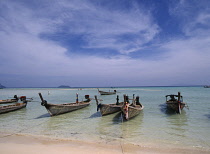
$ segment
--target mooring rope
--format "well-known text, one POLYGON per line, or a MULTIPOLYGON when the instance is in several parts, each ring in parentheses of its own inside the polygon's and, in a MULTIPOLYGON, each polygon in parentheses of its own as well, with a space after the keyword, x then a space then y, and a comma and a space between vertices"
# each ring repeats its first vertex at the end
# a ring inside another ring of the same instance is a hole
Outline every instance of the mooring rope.
MULTIPOLYGON (((120 142, 121 150, 123 154, 124 154, 124 152, 123 147, 121 141, 122 143, 122 138, 121 136, 120 142)), ((123 132, 123 115, 121 111, 121 115, 122 125, 122 134, 123 132)))
POLYGON ((17 132, 3 136, 0 137, 1 138, 8 137, 14 135, 15 135, 22 132, 23 131, 28 130, 35 127, 43 124, 44 122, 45 124, 45 121, 40 123, 27 128, 25 128, 17 132))

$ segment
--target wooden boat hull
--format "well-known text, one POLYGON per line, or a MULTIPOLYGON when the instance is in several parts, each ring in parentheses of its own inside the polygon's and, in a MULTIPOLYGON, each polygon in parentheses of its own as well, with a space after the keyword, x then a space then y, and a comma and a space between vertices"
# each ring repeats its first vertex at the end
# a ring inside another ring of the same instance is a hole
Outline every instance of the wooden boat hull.
POLYGON ((128 120, 140 114, 141 111, 143 110, 144 106, 136 105, 135 107, 130 105, 129 105, 127 110, 127 112, 125 108, 121 108, 123 116, 123 119, 128 120))
POLYGON ((100 95, 111 95, 116 94, 116 90, 115 90, 112 92, 108 91, 110 92, 102 91, 101 92, 98 88, 98 93, 99 91, 100 95))
POLYGON ((102 116, 107 115, 118 112, 122 111, 121 110, 121 106, 122 108, 123 103, 118 104, 120 105, 112 104, 100 104, 100 108, 99 106, 100 110, 102 116))
POLYGON ((2 106, 0 106, 0 114, 9 112, 21 109, 26 107, 27 105, 27 103, 15 103, 17 104, 2 106))
POLYGON ((168 95, 164 96, 166 97, 166 102, 167 108, 174 110, 175 112, 181 114, 181 110, 185 107, 186 103, 183 102, 183 97, 182 97, 180 92, 178 92, 178 95, 170 94, 172 95, 168 95))
POLYGON ((19 100, 12 99, 8 99, 6 100, 0 100, 0 104, 13 103, 17 102, 19 100))
POLYGON ((81 109, 90 105, 90 102, 78 102, 80 103, 75 103, 59 104, 52 104, 48 103, 44 105, 47 110, 51 116, 54 116, 70 112, 76 110, 81 109))
POLYGON ((42 102, 41 103, 42 106, 46 106, 45 107, 51 116, 54 116, 70 112, 76 110, 81 109, 90 105, 91 99, 89 99, 89 95, 85 95, 86 100, 84 101, 80 101, 79 103, 78 98, 78 93, 77 96, 76 94, 77 98, 75 103, 58 104, 53 104, 47 103, 47 101, 43 99, 42 95, 41 94, 40 92, 39 95, 42 102))
POLYGON ((115 92, 108 92, 100 91, 98 92, 102 95, 112 95, 117 93, 115 92))
POLYGON ((182 102, 178 103, 180 102, 174 101, 176 102, 172 101, 167 101, 166 104, 167 104, 167 108, 174 110, 176 113, 181 113, 181 111, 185 106, 186 104, 182 102))
POLYGON ((14 98, 12 99, 0 100, 0 104, 13 103, 18 102, 19 98, 18 99, 17 95, 14 95, 14 98))

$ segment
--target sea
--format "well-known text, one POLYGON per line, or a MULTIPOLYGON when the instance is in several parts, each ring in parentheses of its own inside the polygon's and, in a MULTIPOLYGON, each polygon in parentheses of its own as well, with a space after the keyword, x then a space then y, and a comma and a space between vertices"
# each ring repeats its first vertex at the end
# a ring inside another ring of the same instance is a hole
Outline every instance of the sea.
POLYGON ((15 95, 20 96, 25 96, 28 98, 33 98, 32 102, 28 102, 27 107, 23 109, 0 115, 0 134, 21 135, 28 135, 40 137, 45 137, 50 139, 63 140, 72 140, 88 142, 111 144, 131 144, 146 147, 169 148, 197 149, 210 151, 210 88, 198 87, 121 87, 119 88, 100 88, 100 90, 107 91, 117 90, 117 95, 100 95, 97 88, 68 88, 64 89, 60 88, 10 88, 0 89, 0 99, 6 99, 11 98, 15 95), (76 93, 79 93, 79 100, 85 100, 84 96, 89 95, 92 99, 96 94, 101 103, 108 104, 115 103, 118 94, 120 101, 123 101, 123 95, 125 94, 132 98, 134 93, 136 96, 140 96, 140 101, 144 108, 139 115, 127 121, 123 121, 121 113, 117 113, 101 117, 100 112, 97 112, 96 100, 92 100, 90 106, 79 110, 56 116, 51 117, 47 110, 42 106, 38 93, 41 93, 44 99, 49 103, 58 104, 76 102, 76 93), (180 115, 174 112, 168 111, 165 104, 166 98, 165 96, 171 94, 178 94, 180 91, 184 101, 187 105, 180 115))

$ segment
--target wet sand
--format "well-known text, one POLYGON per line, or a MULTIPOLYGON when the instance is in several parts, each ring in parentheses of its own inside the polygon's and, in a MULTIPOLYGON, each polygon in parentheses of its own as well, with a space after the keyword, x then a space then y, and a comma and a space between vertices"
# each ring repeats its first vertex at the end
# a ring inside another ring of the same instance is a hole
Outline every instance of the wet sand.
POLYGON ((111 145, 112 144, 98 143, 91 143, 79 141, 64 140, 52 139, 36 136, 31 136, 12 134, 14 135, 8 134, 1 134, 0 137, 0 153, 3 154, 9 154, 13 153, 18 154, 29 154, 27 153, 36 154, 66 154, 70 153, 75 154, 89 154, 87 153, 96 154, 123 154, 121 153, 128 154, 163 154, 170 153, 189 154, 187 153, 194 154, 205 154, 210 153, 210 151, 207 151, 199 149, 194 149, 172 148, 158 148, 138 146, 139 145, 123 144, 122 143, 111 145))

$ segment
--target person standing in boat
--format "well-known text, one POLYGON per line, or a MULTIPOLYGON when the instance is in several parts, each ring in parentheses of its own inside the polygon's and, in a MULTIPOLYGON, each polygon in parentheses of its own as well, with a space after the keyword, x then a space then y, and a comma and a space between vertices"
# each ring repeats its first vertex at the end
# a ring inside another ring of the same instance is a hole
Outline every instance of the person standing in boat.
POLYGON ((79 103, 78 98, 78 93, 76 93, 76 103, 79 103))

